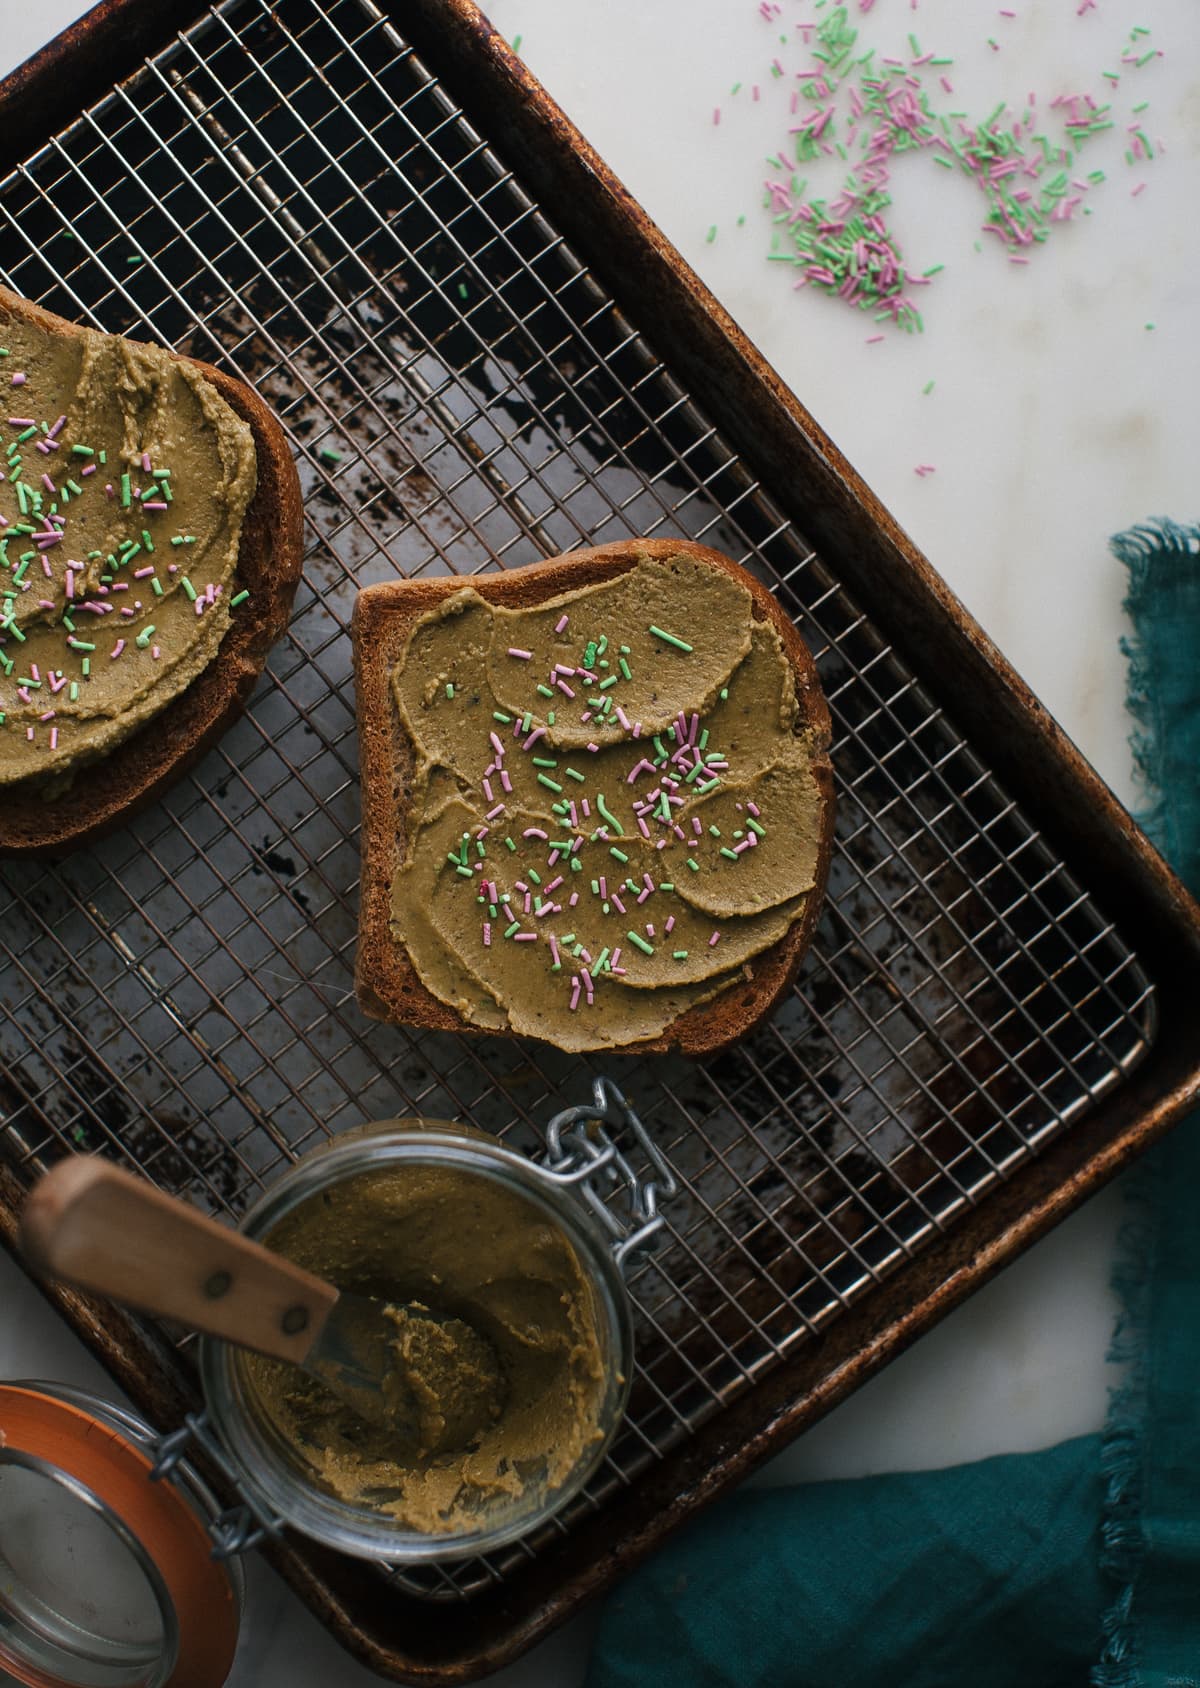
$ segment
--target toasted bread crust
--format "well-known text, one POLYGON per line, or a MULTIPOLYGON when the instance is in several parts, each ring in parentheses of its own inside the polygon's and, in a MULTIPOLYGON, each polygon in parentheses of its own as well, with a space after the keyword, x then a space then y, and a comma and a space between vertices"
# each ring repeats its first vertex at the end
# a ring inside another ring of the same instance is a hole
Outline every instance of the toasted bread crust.
MULTIPOLYGON (((162 795, 223 734, 244 707, 272 648, 285 629, 302 568, 302 510, 299 480, 284 431, 264 402, 241 380, 200 360, 179 358, 199 371, 252 430, 257 460, 257 488, 245 515, 236 569, 238 587, 250 591, 250 599, 236 612, 212 662, 180 696, 121 744, 116 753, 88 766, 85 780, 48 800, 35 779, 9 786, 0 805, 0 856, 58 856, 95 840, 162 795)), ((16 316, 51 332, 79 334, 80 328, 0 287, 0 323, 16 316)))
POLYGON ((414 769, 414 752, 393 700, 389 678, 414 622, 467 583, 491 603, 515 607, 532 606, 560 593, 613 578, 633 567, 640 558, 663 559, 683 554, 730 573, 752 592, 754 618, 769 621, 779 634, 794 672, 800 726, 812 731, 816 748, 812 769, 825 803, 815 883, 801 918, 776 944, 742 968, 739 978, 716 997, 679 1017, 659 1038, 630 1045, 640 1053, 676 1051, 693 1058, 715 1052, 748 1032, 775 1007, 794 979, 820 914, 832 849, 834 808, 832 768, 829 761, 830 719, 813 660, 794 625, 762 584, 721 553, 686 540, 645 539, 580 550, 523 568, 488 575, 389 582, 367 587, 357 596, 352 628, 359 733, 363 826, 356 992, 360 1008, 373 1018, 471 1034, 511 1036, 515 1033, 484 1034, 429 992, 391 933, 391 886, 405 850, 398 823, 414 769))

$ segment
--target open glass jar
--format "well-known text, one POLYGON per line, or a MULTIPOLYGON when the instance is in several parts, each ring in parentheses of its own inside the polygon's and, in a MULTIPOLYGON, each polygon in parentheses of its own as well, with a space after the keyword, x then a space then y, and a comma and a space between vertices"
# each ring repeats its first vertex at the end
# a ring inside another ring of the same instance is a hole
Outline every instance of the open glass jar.
POLYGON ((621 1266, 661 1225, 657 1200, 674 1192, 672 1173, 615 1087, 601 1079, 593 1105, 570 1109, 550 1123, 547 1160, 538 1164, 472 1128, 421 1119, 385 1121, 363 1127, 313 1151, 282 1177, 241 1222, 245 1234, 323 1271, 340 1287, 434 1307, 486 1330, 504 1366, 506 1394, 470 1455, 445 1454, 402 1469, 311 1393, 317 1386, 216 1339, 201 1342, 200 1366, 207 1407, 206 1446, 214 1440, 251 1511, 271 1527, 286 1524, 342 1552, 401 1564, 482 1554, 530 1531, 568 1503, 598 1466, 626 1410, 632 1367, 632 1319, 621 1266), (634 1138, 652 1174, 641 1178, 605 1126, 634 1138), (620 1217, 608 1199, 623 1188, 628 1215, 620 1217), (306 1238, 318 1251, 305 1259, 306 1238))

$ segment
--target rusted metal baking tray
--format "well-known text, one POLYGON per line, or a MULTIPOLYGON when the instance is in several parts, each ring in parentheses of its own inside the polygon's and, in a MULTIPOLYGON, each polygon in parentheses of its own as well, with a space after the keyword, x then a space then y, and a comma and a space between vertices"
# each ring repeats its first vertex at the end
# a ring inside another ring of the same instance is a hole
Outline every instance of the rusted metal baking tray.
MULTIPOLYGON (((73 1148, 106 1151, 216 1211, 234 1215, 295 1155, 351 1123, 413 1111, 468 1118, 532 1151, 551 1112, 590 1093, 591 1064, 518 1043, 480 1043, 368 1024, 353 1005, 358 803, 348 625, 356 587, 402 572, 480 572, 618 536, 684 534, 746 560, 796 618, 817 658, 834 715, 840 820, 827 909, 794 994, 765 1028, 706 1066, 632 1056, 610 1064, 682 1177, 665 1249, 635 1276, 640 1364, 629 1423, 589 1493, 541 1536, 488 1559, 393 1575, 288 1541, 274 1562, 345 1643, 384 1674, 425 1683, 465 1680, 501 1665, 621 1574, 669 1531, 836 1402, 1109 1176, 1197 1094, 1198 911, 1086 764, 825 437, 467 0, 226 0, 211 10, 162 0, 109 0, 5 84, 0 102, 0 268, 10 285, 67 316, 176 345, 251 379, 289 427, 306 493, 309 553, 293 620, 246 717, 160 807, 82 857, 5 867, 0 878, 0 1208, 6 1233, 34 1168, 73 1148)), ((168 1425, 194 1398, 186 1346, 73 1294, 54 1298, 150 1416, 168 1425)))

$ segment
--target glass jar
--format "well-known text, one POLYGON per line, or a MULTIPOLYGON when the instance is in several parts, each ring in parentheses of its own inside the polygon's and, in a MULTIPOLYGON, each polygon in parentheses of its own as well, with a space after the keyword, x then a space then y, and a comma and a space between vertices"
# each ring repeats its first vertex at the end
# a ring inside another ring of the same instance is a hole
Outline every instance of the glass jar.
POLYGON ((241 1230, 264 1244, 290 1214, 350 1180, 433 1168, 517 1198, 573 1252, 587 1296, 602 1372, 593 1434, 563 1479, 546 1488, 533 1483, 493 1516, 434 1533, 408 1527, 380 1506, 342 1498, 324 1485, 264 1409, 244 1353, 217 1339, 202 1340, 199 1360, 209 1427, 219 1441, 231 1474, 253 1511, 348 1554, 402 1564, 486 1553, 534 1529, 575 1497, 599 1464, 626 1410, 632 1370, 632 1317, 621 1265, 660 1225, 656 1198, 674 1191, 672 1174, 615 1088, 599 1081, 596 1106, 568 1110, 550 1124, 548 1162, 539 1165, 480 1132, 450 1123, 417 1119, 378 1122, 324 1144, 292 1167, 243 1218, 241 1230), (652 1181, 639 1178, 603 1128, 606 1121, 631 1128, 655 1169, 652 1181), (631 1224, 616 1218, 602 1185, 624 1184, 631 1201, 631 1224))
POLYGON ((0 1384, 0 1682, 19 1682, 33 1688, 174 1688, 225 1681, 235 1653, 244 1595, 243 1573, 237 1561, 214 1563, 209 1529, 223 1516, 217 1499, 187 1461, 177 1461, 168 1477, 152 1481, 158 1438, 139 1416, 87 1392, 56 1384, 32 1381, 0 1384))

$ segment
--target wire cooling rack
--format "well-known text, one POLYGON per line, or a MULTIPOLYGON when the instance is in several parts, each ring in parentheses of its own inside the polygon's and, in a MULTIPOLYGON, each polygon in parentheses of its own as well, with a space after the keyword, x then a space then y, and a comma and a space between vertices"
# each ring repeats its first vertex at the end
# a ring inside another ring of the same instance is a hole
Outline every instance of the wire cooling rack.
POLYGON ((0 885, 0 1144, 26 1176, 69 1149, 103 1150, 215 1210, 236 1216, 287 1163, 346 1125, 412 1112, 467 1119, 532 1152, 551 1113, 590 1094, 592 1064, 519 1042, 478 1042, 367 1023, 352 1001, 359 819, 348 619, 358 587, 398 574, 481 573, 592 543, 651 533, 703 539, 754 569, 795 617, 817 660, 834 716, 839 828, 825 913, 794 993, 764 1028, 704 1066, 669 1058, 608 1061, 681 1175, 666 1246, 634 1276, 640 1360, 629 1421, 588 1493, 541 1535, 493 1557, 393 1576, 412 1595, 459 1602, 496 1583, 649 1467, 1003 1180, 1135 1065, 1153 1038, 1153 989, 1129 947, 990 774, 925 679, 909 670, 768 496, 419 60, 366 0, 227 0, 0 182, 0 266, 14 289, 73 319, 164 342, 236 371, 259 388, 289 430, 306 496, 309 550, 292 622, 245 717, 164 803, 98 847, 54 865, 6 865, 0 885))

